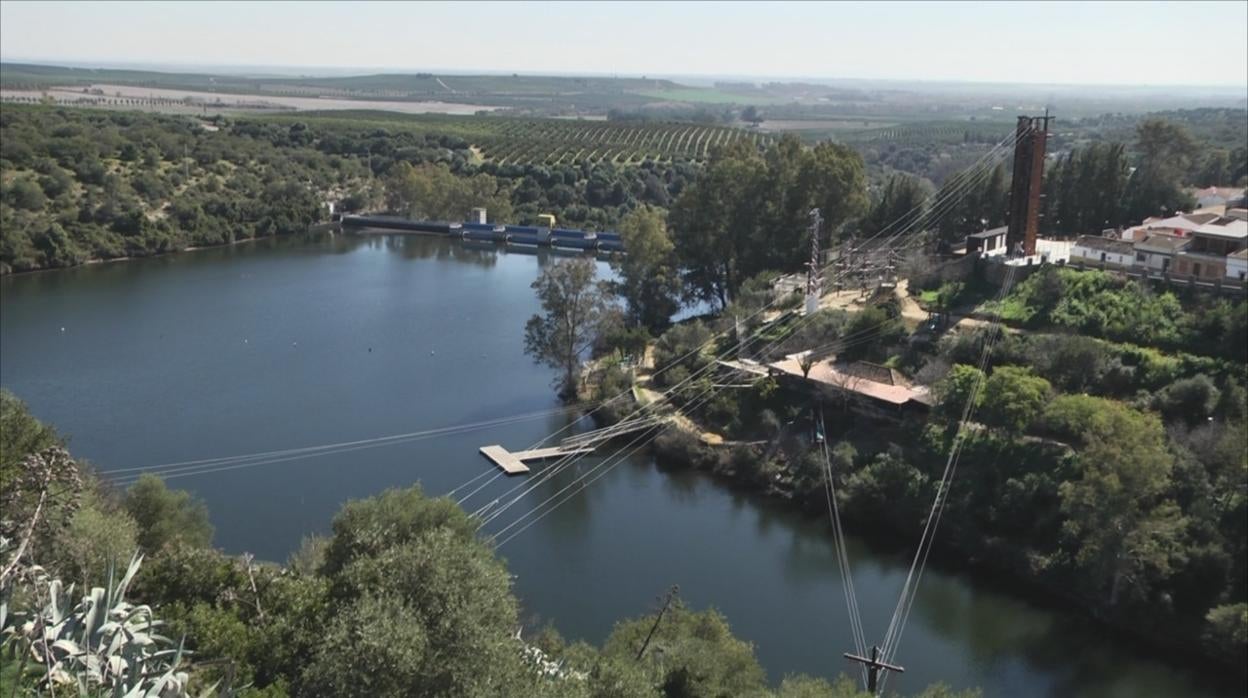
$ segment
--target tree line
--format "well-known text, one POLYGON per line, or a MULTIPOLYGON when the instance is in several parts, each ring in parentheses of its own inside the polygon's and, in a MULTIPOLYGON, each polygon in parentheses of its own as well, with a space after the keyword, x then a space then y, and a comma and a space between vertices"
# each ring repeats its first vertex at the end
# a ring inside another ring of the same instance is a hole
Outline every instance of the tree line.
POLYGON ((260 117, 199 119, 151 114, 16 105, 0 114, 0 272, 73 266, 94 259, 140 256, 307 230, 310 223, 328 218, 326 202, 337 202, 346 211, 386 209, 462 221, 469 209, 484 204, 497 221, 532 224, 541 213, 554 213, 562 224, 597 229, 609 228, 639 205, 668 206, 695 175, 697 166, 689 162, 644 162, 636 166, 594 165, 500 165, 479 161, 461 136, 316 118, 298 121, 260 117))

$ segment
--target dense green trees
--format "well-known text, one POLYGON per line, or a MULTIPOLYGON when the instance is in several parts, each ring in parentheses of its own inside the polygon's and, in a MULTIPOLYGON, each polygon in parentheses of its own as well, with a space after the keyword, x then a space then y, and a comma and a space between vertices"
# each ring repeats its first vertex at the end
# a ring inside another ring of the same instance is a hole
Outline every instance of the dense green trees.
POLYGON ((1005 165, 1001 164, 994 168, 987 177, 968 170, 947 179, 938 190, 933 199, 949 210, 935 222, 941 240, 950 244, 962 242, 968 234, 1005 225, 1008 206, 1009 185, 1005 165))
POLYGON ((1097 143, 1069 152, 1047 170, 1045 177, 1042 225, 1043 231, 1056 234, 1099 234, 1102 230, 1135 223, 1152 216, 1166 216, 1191 208, 1194 202, 1182 189, 1185 184, 1202 184, 1206 178, 1225 180, 1226 164, 1210 163, 1211 174, 1193 174, 1192 160, 1198 148, 1182 125, 1154 117, 1138 124, 1131 150, 1119 142, 1097 143))
POLYGON ((1158 500, 1168 486, 1173 460, 1165 445, 1165 435, 1159 418, 1114 402, 1087 396, 1070 395, 1056 398, 1046 411, 1045 422, 1051 431, 1067 434, 1078 445, 1077 477, 1060 485, 1061 509, 1067 517, 1063 531, 1077 541, 1075 563, 1088 569, 1094 586, 1087 591, 1102 590, 1111 605, 1117 604, 1125 585, 1131 586, 1140 600, 1148 599, 1148 578, 1170 573, 1171 556, 1179 553, 1181 511, 1173 504, 1158 500))
POLYGON ((843 224, 858 217, 866 209, 865 176, 861 158, 849 149, 827 142, 805 150, 794 138, 786 137, 761 154, 742 143, 716 152, 697 180, 683 191, 672 206, 669 222, 689 296, 725 307, 747 279, 764 270, 799 268, 809 255, 808 211, 813 207, 821 208, 827 230, 836 230, 843 224))
POLYGON ((334 522, 334 531, 322 569, 328 578, 335 607, 342 609, 333 619, 315 659, 305 667, 299 684, 307 694, 358 695, 362 686, 372 686, 367 692, 384 695, 408 694, 458 696, 498 695, 508 686, 520 686, 522 670, 514 629, 518 626, 518 611, 505 567, 475 535, 475 524, 449 500, 426 498, 418 488, 388 491, 374 498, 347 504, 334 522), (346 651, 365 628, 379 635, 368 640, 376 655, 364 663, 346 651))
POLYGON ((168 489, 161 478, 145 474, 127 491, 124 502, 126 510, 141 530, 137 542, 144 551, 154 552, 171 543, 180 543, 197 547, 205 547, 211 543, 213 529, 209 522, 207 509, 203 502, 194 499, 185 491, 168 489))
POLYGON ((1059 268, 1048 265, 1013 287, 1000 309, 1004 320, 1034 329, 1052 327, 1089 336, 1164 348, 1173 348, 1240 361, 1248 360, 1248 303, 1242 300, 1228 300, 1199 296, 1189 299, 1186 308, 1171 289, 1163 287, 1159 289, 1103 272, 1059 268))
POLYGON ((12 482, 16 476, 20 462, 26 455, 38 452, 56 445, 61 441, 52 428, 43 424, 33 417, 23 402, 7 389, 0 389, 0 477, 6 482, 12 482))
POLYGON ((1192 200, 1181 188, 1186 182, 1197 147, 1184 126, 1158 118, 1151 118, 1143 121, 1136 128, 1134 148, 1137 155, 1137 167, 1131 178, 1126 206, 1128 220, 1140 220, 1150 216, 1165 215, 1190 208, 1192 200))
POLYGON ((680 306, 680 281, 674 255, 674 246, 667 232, 663 212, 647 206, 636 209, 621 221, 619 229, 627 254, 612 256, 611 265, 620 278, 613 285, 613 290, 625 300, 630 323, 657 333, 665 329, 680 306))
POLYGON ((501 183, 491 175, 480 173, 465 177, 457 176, 443 163, 414 166, 406 162, 399 162, 390 172, 385 181, 385 196, 387 207, 391 210, 415 219, 456 221, 465 219, 473 207, 486 207, 493 221, 512 223, 511 194, 506 182, 501 183))
POLYGON ((310 223, 326 215, 325 201, 336 201, 347 211, 389 207, 396 212, 462 221, 472 207, 485 206, 496 221, 531 224, 540 213, 554 213, 562 224, 602 230, 612 227, 639 204, 667 207, 695 175, 698 164, 684 160, 620 166, 607 162, 595 164, 485 163, 462 136, 438 133, 422 122, 313 116, 298 120, 260 115, 204 122, 191 118, 132 113, 7 105, 0 119, 0 173, 0 272, 75 265, 93 259, 138 256, 306 230, 310 223))
POLYGON ((921 181, 915 177, 904 175, 895 175, 890 177, 872 204, 862 223, 863 231, 868 234, 874 234, 882 231, 899 220, 904 222, 889 229, 889 233, 895 232, 903 226, 918 220, 928 196, 921 181))
POLYGON ((21 107, 7 108, 0 118, 0 133, 5 141, 21 140, 26 148, 9 150, 0 162, 6 184, 0 187, 0 271, 73 265, 90 259, 152 254, 197 245, 221 244, 248 238, 302 231, 321 215, 324 193, 359 181, 362 168, 317 151, 298 152, 297 141, 288 130, 269 130, 264 140, 256 139, 259 129, 233 128, 207 130, 195 120, 149 115, 21 107))
POLYGON ((544 313, 530 317, 525 328, 525 350, 538 362, 561 370, 560 394, 566 397, 575 395, 578 378, 578 369, 586 351, 594 345, 598 338, 608 313, 608 299, 604 284, 597 280, 596 267, 591 260, 582 258, 554 262, 546 267, 533 285, 544 313))
POLYGON ((985 383, 978 418, 986 425, 1011 434, 1021 434, 1029 427, 1045 406, 1050 396, 1051 387, 1048 381, 1035 375, 1029 369, 1013 366, 1002 366, 995 369, 985 383))
POLYGON ((1098 234, 1106 228, 1114 228, 1129 222, 1128 200, 1129 164, 1125 146, 1119 143, 1097 144, 1081 150, 1073 150, 1049 167, 1045 174, 1043 208, 1041 218, 1043 232, 1057 234, 1098 234))

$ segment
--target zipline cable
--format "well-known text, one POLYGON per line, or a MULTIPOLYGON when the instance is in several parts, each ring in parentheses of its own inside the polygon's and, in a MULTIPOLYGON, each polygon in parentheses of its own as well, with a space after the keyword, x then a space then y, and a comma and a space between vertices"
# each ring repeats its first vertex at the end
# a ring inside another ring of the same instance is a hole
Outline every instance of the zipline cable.
MULTIPOLYGON (((583 454, 577 454, 572 457, 562 460, 554 465, 547 468, 542 477, 537 478, 531 482, 522 483, 511 489, 505 496, 525 487, 526 485, 530 485, 526 491, 522 492, 509 502, 498 508, 492 510, 490 514, 482 524, 488 523, 498 518, 527 493, 554 476, 573 463, 577 462, 583 454)), ((962 193, 967 188, 974 186, 974 178, 968 176, 963 184, 963 190, 956 189, 947 196, 946 200, 962 193)), ((715 362, 710 362, 707 366, 691 375, 681 382, 682 384, 696 377, 701 373, 711 369, 715 366, 715 362)), ((914 225, 912 224, 893 234, 889 239, 895 239, 909 230, 914 225)), ((991 152, 982 158, 972 167, 979 167, 990 158, 991 152)), ((674 391, 681 384, 678 384, 660 396, 660 400, 664 399, 674 391)), ((741 342, 735 347, 730 347, 724 355, 738 348, 752 337, 741 342)), ((879 235, 891 225, 886 227, 865 242, 869 242, 879 235)), ((774 301, 751 315, 752 317, 776 302, 774 301)), ((1015 136, 1013 134, 1001 143, 1012 140, 1015 136)), ((813 316, 813 315, 802 316, 801 320, 806 320, 813 316)), ((923 217, 917 217, 913 223, 917 223, 923 219, 923 217)), ((641 408, 633 413, 630 418, 639 412, 645 408, 641 408)), ((947 212, 948 208, 944 208, 940 215, 947 212)), ((656 399, 655 403, 651 403, 649 407, 660 402, 656 399)), ((998 148, 1002 144, 998 144, 998 148)), ((997 150, 995 146, 993 150, 997 150)), ((771 344, 777 343, 773 341, 771 344)), ((828 268, 825 265, 824 269, 828 268)), ((716 357, 718 359, 723 357, 716 357)))

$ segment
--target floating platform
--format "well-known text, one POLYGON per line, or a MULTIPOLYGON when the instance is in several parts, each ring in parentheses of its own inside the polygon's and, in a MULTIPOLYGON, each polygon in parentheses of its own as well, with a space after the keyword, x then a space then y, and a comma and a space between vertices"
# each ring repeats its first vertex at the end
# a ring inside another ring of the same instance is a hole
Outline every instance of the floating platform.
POLYGON ((566 447, 562 446, 516 452, 511 452, 499 445, 480 446, 480 453, 493 462, 508 475, 528 473, 531 469, 523 461, 557 458, 569 455, 576 455, 590 453, 594 450, 593 446, 566 447))

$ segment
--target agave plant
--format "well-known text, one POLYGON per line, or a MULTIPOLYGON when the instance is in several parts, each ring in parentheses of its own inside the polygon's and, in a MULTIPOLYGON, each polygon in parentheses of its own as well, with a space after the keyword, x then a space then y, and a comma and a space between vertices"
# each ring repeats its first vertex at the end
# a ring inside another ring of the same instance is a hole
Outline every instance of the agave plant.
POLYGON ((179 670, 184 653, 183 646, 156 632, 164 624, 155 618, 150 607, 128 603, 124 596, 142 562, 142 555, 135 554, 119 584, 110 570, 108 588, 94 587, 75 604, 74 585, 64 586, 59 579, 38 578, 36 600, 32 610, 0 618, 5 624, 0 632, 5 645, 15 645, 21 654, 23 667, 29 662, 40 669, 39 687, 76 687, 80 695, 111 695, 120 698, 154 697, 169 698, 187 696, 188 674, 179 670))

